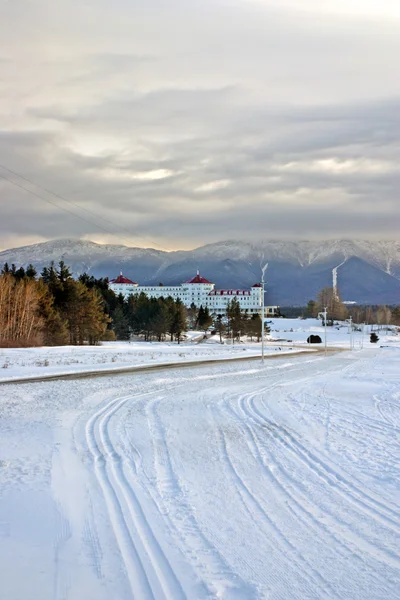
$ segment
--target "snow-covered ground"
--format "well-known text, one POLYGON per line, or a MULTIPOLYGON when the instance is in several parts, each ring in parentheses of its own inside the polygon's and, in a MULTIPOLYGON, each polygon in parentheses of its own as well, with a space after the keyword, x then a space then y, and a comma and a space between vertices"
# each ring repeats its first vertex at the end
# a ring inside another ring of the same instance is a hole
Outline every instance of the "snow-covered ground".
POLYGON ((400 343, 371 346, 362 350, 328 355, 283 356, 275 361, 231 363, 93 379, 0 386, 0 598, 7 600, 46 600, 217 599, 313 599, 392 600, 399 598, 400 570, 400 343))
MULTIPOLYGON (((99 346, 87 346, 79 347, 73 346, 15 349, 0 349, 0 381, 38 376, 43 377, 77 372, 117 370, 126 367, 130 367, 206 360, 258 356, 261 352, 261 343, 252 342, 247 338, 243 337, 240 344, 231 345, 230 340, 226 340, 222 346, 219 342, 219 336, 212 336, 203 341, 203 332, 188 332, 186 341, 181 343, 155 342, 148 343, 140 341, 103 343, 99 346)), ((318 334, 324 342, 324 329, 317 319, 275 319, 267 323, 271 330, 264 348, 267 355, 274 355, 282 353, 298 352, 302 348, 310 350, 307 339, 310 334, 318 334)), ((350 337, 348 325, 341 325, 327 328, 327 343, 329 347, 350 348, 350 337)), ((370 326, 363 332, 353 332, 353 345, 356 350, 362 347, 370 347, 369 334, 370 326)), ((398 328, 391 331, 379 331, 379 344, 398 344, 400 339, 398 328)))
MULTIPOLYGON (((377 344, 370 344, 370 335, 371 331, 375 331, 379 338, 378 345, 388 344, 393 345, 399 345, 400 341, 400 328, 395 326, 387 328, 386 327, 380 328, 376 325, 366 325, 362 330, 362 326, 355 326, 360 330, 353 329, 351 335, 349 323, 344 322, 338 322, 333 326, 326 327, 327 337, 327 345, 330 347, 341 347, 350 349, 350 343, 356 351, 362 348, 373 347, 377 344)), ((280 318, 267 321, 271 331, 269 337, 271 340, 282 339, 298 344, 307 344, 307 337, 312 334, 320 336, 323 344, 324 342, 325 329, 321 325, 321 321, 316 319, 285 319, 280 318)))
MULTIPOLYGON (((153 366, 158 364, 173 363, 218 359, 243 358, 261 355, 261 343, 243 341, 231 345, 230 341, 221 345, 218 336, 214 336, 199 343, 191 341, 184 342, 180 344, 164 342, 111 342, 96 346, 78 346, 47 347, 14 349, 0 349, 0 382, 37 376, 44 377, 60 374, 92 372, 97 371, 117 371, 122 368, 140 366, 153 366)), ((300 350, 290 345, 284 347, 280 344, 269 343, 265 348, 266 354, 289 353, 300 350)))

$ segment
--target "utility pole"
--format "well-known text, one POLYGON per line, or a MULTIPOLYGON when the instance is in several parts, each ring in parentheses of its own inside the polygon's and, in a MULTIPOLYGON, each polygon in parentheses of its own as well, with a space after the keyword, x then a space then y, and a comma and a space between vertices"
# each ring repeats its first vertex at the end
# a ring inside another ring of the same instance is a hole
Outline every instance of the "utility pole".
POLYGON ((262 346, 262 361, 263 365, 265 360, 264 355, 265 350, 264 345, 264 338, 265 322, 264 324, 265 316, 265 272, 268 266, 267 262, 261 270, 262 272, 262 278, 261 282, 262 286, 262 313, 261 324, 262 346))
POLYGON ((324 341, 325 357, 327 353, 327 307, 324 307, 324 311, 319 313, 318 314, 318 318, 319 318, 323 317, 324 321, 324 341))
POLYGON ((348 320, 345 321, 348 323, 349 323, 350 332, 349 330, 350 336, 350 350, 353 350, 353 330, 352 323, 352 319, 351 315, 348 320))

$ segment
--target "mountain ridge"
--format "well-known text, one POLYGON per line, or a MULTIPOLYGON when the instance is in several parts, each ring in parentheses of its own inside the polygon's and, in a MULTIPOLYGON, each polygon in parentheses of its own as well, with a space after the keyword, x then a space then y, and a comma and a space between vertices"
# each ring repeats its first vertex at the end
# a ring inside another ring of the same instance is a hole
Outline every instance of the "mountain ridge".
POLYGON ((332 286, 333 270, 337 269, 338 285, 344 299, 361 303, 400 303, 400 241, 395 240, 379 241, 357 240, 292 241, 270 240, 259 242, 228 240, 204 245, 191 250, 179 250, 168 252, 151 248, 141 248, 110 244, 100 244, 87 240, 65 238, 14 248, 0 252, 0 266, 6 262, 26 267, 30 262, 39 270, 53 261, 63 260, 70 266, 75 277, 85 271, 94 275, 112 278, 122 269, 127 276, 143 284, 177 284, 189 278, 195 269, 200 268, 206 277, 213 280, 218 287, 247 287, 260 279, 260 268, 263 263, 270 263, 267 271, 268 289, 267 298, 270 303, 289 304, 302 304, 317 294, 320 289, 326 285, 332 286))

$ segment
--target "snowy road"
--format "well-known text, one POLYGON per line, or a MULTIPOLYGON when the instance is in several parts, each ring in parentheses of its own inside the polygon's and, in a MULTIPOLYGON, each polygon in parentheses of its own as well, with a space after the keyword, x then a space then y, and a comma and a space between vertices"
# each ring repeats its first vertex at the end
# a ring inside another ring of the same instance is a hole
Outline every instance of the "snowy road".
POLYGON ((253 363, 229 364, 91 380, 15 385, 1 389, 0 450, 0 597, 9 600, 101 600, 211 598, 238 599, 398 599, 400 584, 400 446, 400 348, 378 348, 329 356, 283 357, 262 367, 253 363))

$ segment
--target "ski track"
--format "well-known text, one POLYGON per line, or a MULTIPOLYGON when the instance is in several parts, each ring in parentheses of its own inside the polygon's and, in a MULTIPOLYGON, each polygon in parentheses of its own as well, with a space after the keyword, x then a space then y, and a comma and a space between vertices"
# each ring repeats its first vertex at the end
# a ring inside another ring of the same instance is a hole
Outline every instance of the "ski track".
MULTIPOLYGON (((366 568, 363 554, 358 553, 355 545, 348 544, 335 533, 335 519, 330 520, 331 529, 324 521, 317 519, 313 513, 317 507, 313 506, 303 484, 299 484, 272 452, 256 433, 256 429, 249 426, 250 418, 241 418, 231 409, 232 414, 234 419, 238 420, 238 426, 247 430, 248 440, 248 445, 255 460, 262 467, 264 475, 281 495, 281 503, 294 515, 296 522, 300 522, 307 530, 312 529, 332 555, 330 559, 337 561, 337 552, 346 560, 355 556, 359 560, 360 568, 366 568)), ((325 580, 326 587, 330 590, 330 596, 336 597, 336 593, 325 580)), ((239 406, 245 398, 242 396, 239 400, 239 406)), ((324 515, 326 521, 327 514, 325 510, 324 515)), ((384 584, 384 579, 379 582, 384 584)))
POLYGON ((323 577, 316 571, 311 563, 305 559, 301 552, 296 548, 289 538, 285 535, 277 524, 263 507, 261 502, 251 490, 249 486, 239 474, 237 469, 234 465, 230 456, 226 436, 220 427, 219 433, 221 453, 227 468, 231 475, 238 493, 242 498, 250 517, 257 527, 262 528, 265 532, 267 541, 270 534, 274 535, 274 541, 279 547, 279 551, 286 561, 290 557, 290 565, 286 566, 295 570, 299 578, 305 581, 307 594, 312 595, 318 588, 319 594, 324 593, 326 598, 330 597, 339 598, 331 587, 329 595, 327 592, 329 585, 323 577))
POLYGON ((291 433, 285 428, 279 425, 275 422, 266 418, 255 405, 254 397, 249 397, 248 410, 260 423, 264 423, 277 429, 277 436, 284 445, 297 456, 300 461, 309 469, 314 472, 348 500, 356 504, 357 509, 365 511, 371 516, 385 525, 390 527, 398 534, 400 534, 400 518, 397 512, 362 490, 349 480, 331 464, 327 457, 323 457, 314 450, 312 451, 308 449, 291 433))
POLYGON ((195 516, 185 499, 184 494, 172 465, 164 428, 158 415, 157 406, 164 397, 160 397, 149 401, 147 408, 147 415, 150 434, 153 441, 154 453, 155 484, 163 503, 167 503, 168 507, 159 506, 160 513, 164 515, 167 510, 173 514, 174 529, 178 531, 183 546, 189 554, 197 571, 202 579, 210 582, 208 586, 208 594, 210 598, 224 597, 226 589, 233 589, 240 593, 241 588, 244 595, 239 597, 250 597, 245 590, 247 586, 228 566, 212 542, 212 532, 207 536, 205 531, 201 529, 195 516))
POLYGON ((109 435, 108 427, 111 417, 132 397, 128 396, 111 402, 92 416, 86 426, 86 442, 93 456, 96 474, 103 491, 113 529, 127 572, 134 597, 145 598, 162 598, 177 600, 186 597, 169 563, 153 533, 135 493, 125 474, 122 457, 116 452, 109 435))
MULTIPOLYGON (((303 523, 307 529, 311 528, 316 532, 321 543, 324 537, 324 547, 335 551, 331 559, 337 563, 338 554, 346 560, 354 557, 358 560, 361 571, 372 570, 377 559, 375 546, 367 545, 372 552, 366 553, 364 547, 365 543, 364 539, 358 539, 351 528, 347 534, 349 525, 338 517, 336 511, 332 513, 332 507, 323 507, 314 506, 311 497, 303 483, 298 482, 285 466, 277 450, 276 442, 280 443, 279 426, 270 424, 268 425, 274 444, 271 450, 261 439, 258 432, 260 426, 246 407, 246 403, 256 398, 261 392, 245 395, 239 397, 238 406, 241 413, 240 423, 245 423, 252 440, 250 444, 254 458, 263 466, 266 475, 282 491, 284 504, 287 496, 289 500, 288 509, 295 514, 297 522, 303 523), (323 520, 315 517, 314 512, 323 513, 323 520), (258 424, 258 427, 250 427, 249 423, 258 424), (368 556, 372 557, 367 561, 368 556)), ((371 573, 384 597, 384 591, 388 581, 379 574, 371 573)), ((287 444, 280 444, 284 452, 283 457, 287 456, 287 444)), ((359 591, 355 586, 354 595, 359 591)), ((388 563, 386 555, 384 564, 388 563)), ((234 415, 238 418, 237 414, 233 411, 234 415)))

